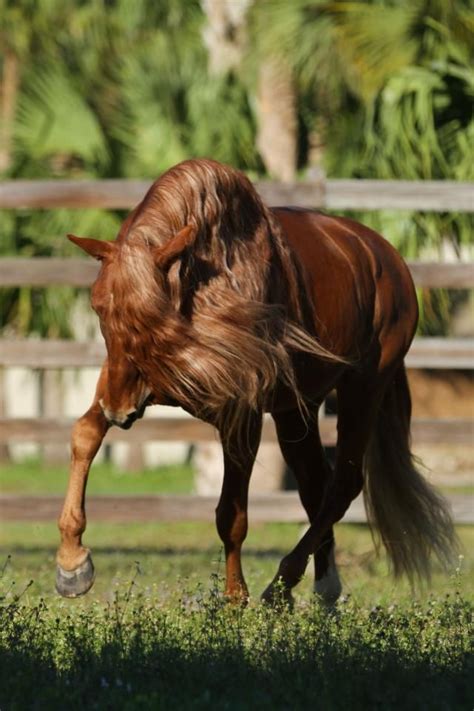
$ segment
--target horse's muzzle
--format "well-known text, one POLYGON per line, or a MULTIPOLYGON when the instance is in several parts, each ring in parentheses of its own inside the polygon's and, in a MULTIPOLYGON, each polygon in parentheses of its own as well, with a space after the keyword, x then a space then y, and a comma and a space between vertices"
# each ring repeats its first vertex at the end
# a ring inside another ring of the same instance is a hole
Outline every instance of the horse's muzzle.
POLYGON ((127 430, 131 428, 132 424, 136 421, 137 417, 136 412, 133 413, 128 415, 127 415, 126 419, 121 421, 117 420, 111 419, 111 424, 115 425, 119 427, 124 430, 127 430))
POLYGON ((148 403, 148 398, 138 409, 127 412, 122 415, 119 413, 112 413, 108 408, 104 407, 102 400, 98 401, 106 418, 110 424, 120 427, 121 429, 128 430, 136 420, 142 418, 148 403))

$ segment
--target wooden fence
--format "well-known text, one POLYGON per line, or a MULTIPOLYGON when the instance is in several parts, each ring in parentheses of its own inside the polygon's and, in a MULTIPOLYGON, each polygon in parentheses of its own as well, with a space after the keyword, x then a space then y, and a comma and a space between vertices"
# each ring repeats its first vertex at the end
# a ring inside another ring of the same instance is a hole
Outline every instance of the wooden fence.
MULTIPOLYGON (((323 180, 303 183, 283 184, 260 182, 256 185, 263 198, 270 204, 293 204, 331 209, 393 209, 472 212, 474 207, 474 185, 469 183, 433 182, 323 180)), ((150 183, 141 181, 110 180, 106 181, 17 181, 0 183, 0 209, 46 208, 69 207, 79 208, 96 207, 112 209, 133 207, 143 196, 150 183)), ((18 366, 39 369, 55 369, 93 367, 100 365, 104 355, 104 345, 98 342, 45 341, 29 339, 25 340, 0 340, 0 368, 18 366)), ((69 285, 77 287, 88 287, 97 274, 98 264, 84 259, 35 258, 31 259, 3 258, 0 262, 0 287, 69 285)), ((155 497, 145 510, 137 497, 128 497, 125 501, 116 497, 98 505, 103 515, 111 520, 178 518, 198 519, 210 516, 211 502, 204 497, 185 498, 185 503, 178 497, 155 497)), ((135 424, 131 435, 116 428, 110 430, 106 440, 112 442, 131 438, 140 444, 151 440, 182 441, 216 441, 216 433, 210 426, 194 419, 172 416, 164 418, 148 418, 135 424)), ((474 339, 427 339, 415 339, 407 359, 407 367, 469 369, 474 368, 474 339)), ((62 443, 69 438, 71 422, 59 417, 37 418, 4 418, 0 419, 0 442, 36 441, 43 444, 62 443)), ((424 288, 448 288, 465 289, 474 287, 474 265, 467 263, 448 264, 409 262, 410 268, 416 284, 424 288)), ((472 420, 457 419, 413 420, 412 433, 415 442, 422 443, 445 441, 469 444, 474 442, 474 424, 472 420)), ((35 511, 34 518, 47 519, 56 515, 59 504, 54 498, 35 498, 35 504, 25 498, 1 496, 0 501, 0 517, 26 519, 35 511)), ((302 520, 301 508, 296 514, 296 497, 283 492, 275 497, 262 497, 255 503, 254 519, 261 520, 302 520)), ((458 521, 472 522, 472 500, 459 497, 453 503, 458 521)), ((320 421, 322 440, 327 445, 334 445, 336 438, 335 417, 325 417, 320 421)), ((263 440, 275 441, 275 433, 271 421, 265 421, 263 440)), ((362 508, 357 503, 350 520, 363 520, 362 508)))
MULTIPOLYGON (((103 496, 88 497, 87 512, 90 521, 105 521, 111 523, 119 523, 169 521, 194 521, 213 522, 215 513, 216 497, 210 496, 170 495, 103 496)), ((307 518, 296 492, 275 492, 270 494, 252 495, 249 501, 249 518, 251 522, 266 522, 307 523, 307 518)), ((58 518, 63 501, 63 496, 28 496, 2 495, 0 499, 0 521, 53 521, 58 518)), ((459 493, 450 493, 449 500, 455 521, 460 524, 474 524, 474 497, 459 493)), ((363 500, 361 496, 353 502, 343 520, 349 523, 363 523, 367 521, 363 500)))
MULTIPOLYGON (((474 204, 474 183, 443 181, 413 181, 322 179, 283 183, 268 181, 256 181, 255 186, 266 203, 272 205, 288 205, 335 210, 407 210, 445 212, 472 212, 474 204)), ((7 181, 0 183, 0 209, 45 208, 56 208, 60 207, 122 209, 132 208, 141 200, 150 186, 151 181, 121 179, 94 181, 83 180, 7 181)))
MULTIPOLYGON (((81 342, 54 340, 0 340, 0 367, 23 367, 39 369, 53 369, 99 367, 106 353, 102 342, 81 342)), ((13 259, 0 259, 0 286, 27 285, 46 286, 73 283, 77 286, 89 286, 97 274, 98 265, 91 260, 77 259, 13 259)), ((419 338, 415 340, 407 358, 407 367, 428 368, 471 369, 474 365, 474 339, 419 338)), ((153 440, 196 441, 215 439, 214 430, 204 423, 171 415, 167 418, 149 419, 136 423, 133 429, 133 442, 153 440)), ((0 441, 35 441, 43 443, 65 442, 72 422, 59 418, 0 418, 0 441)), ((428 287, 432 285, 474 287, 474 266, 467 264, 426 264, 414 262, 411 267, 415 281, 428 287)), ((444 440, 469 443, 474 435, 473 422, 466 420, 414 420, 412 429, 414 440, 423 443, 444 440)), ((322 437, 325 444, 332 445, 335 440, 334 418, 323 418, 321 423, 322 437)), ((114 429, 110 431, 110 441, 128 439, 127 433, 114 429)), ((273 429, 269 426, 264 432, 264 439, 274 439, 273 429)))

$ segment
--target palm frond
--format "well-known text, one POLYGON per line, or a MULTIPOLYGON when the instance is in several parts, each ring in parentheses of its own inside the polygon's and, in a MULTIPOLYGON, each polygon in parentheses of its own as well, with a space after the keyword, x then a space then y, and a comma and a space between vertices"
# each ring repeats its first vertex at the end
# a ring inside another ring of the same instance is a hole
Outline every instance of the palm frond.
POLYGON ((109 159, 107 145, 100 124, 86 100, 75 88, 73 79, 57 68, 50 67, 39 72, 31 72, 25 85, 19 102, 15 127, 16 151, 28 155, 29 160, 42 161, 62 156, 66 159, 70 157, 78 159, 85 164, 105 164, 109 159))

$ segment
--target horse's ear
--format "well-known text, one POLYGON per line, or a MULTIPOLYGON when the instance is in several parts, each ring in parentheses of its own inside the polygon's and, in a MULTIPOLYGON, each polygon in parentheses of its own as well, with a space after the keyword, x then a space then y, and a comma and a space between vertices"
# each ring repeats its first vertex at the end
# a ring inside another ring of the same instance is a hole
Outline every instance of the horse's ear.
POLYGON ((88 254, 98 260, 101 260, 110 255, 115 251, 115 243, 89 238, 83 238, 77 237, 68 233, 67 238, 88 254))
POLYGON ((154 253, 155 262, 158 267, 165 270, 171 266, 172 262, 181 256, 185 249, 189 247, 194 243, 197 233, 196 228, 191 225, 187 225, 171 238, 165 245, 155 248, 154 253))

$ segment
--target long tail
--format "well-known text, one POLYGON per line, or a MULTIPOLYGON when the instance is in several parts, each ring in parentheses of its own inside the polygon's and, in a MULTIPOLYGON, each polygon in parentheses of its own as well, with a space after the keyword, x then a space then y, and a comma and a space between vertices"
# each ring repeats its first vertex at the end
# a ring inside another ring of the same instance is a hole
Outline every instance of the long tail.
POLYGON ((459 548, 448 505, 444 498, 431 487, 417 470, 415 461, 410 449, 411 399, 405 369, 402 364, 384 395, 374 432, 365 457, 365 479, 364 498, 369 520, 375 525, 389 556, 395 576, 406 574, 411 580, 430 577, 432 557, 436 557, 445 568, 449 566, 459 548))

